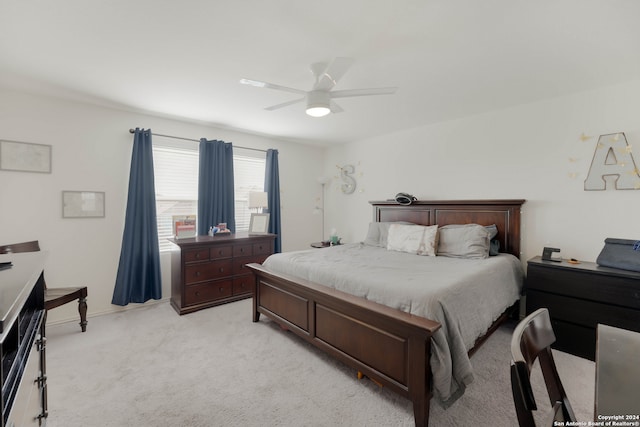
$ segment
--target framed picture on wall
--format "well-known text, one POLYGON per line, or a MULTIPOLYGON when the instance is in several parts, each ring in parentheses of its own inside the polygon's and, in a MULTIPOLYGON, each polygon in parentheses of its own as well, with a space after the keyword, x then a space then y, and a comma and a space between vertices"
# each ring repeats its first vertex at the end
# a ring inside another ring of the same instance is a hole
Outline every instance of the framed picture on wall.
POLYGON ((266 213, 252 213, 251 216, 249 230, 249 234, 267 234, 268 232, 270 214, 266 213))
POLYGON ((105 192, 85 191, 62 191, 62 201, 63 209, 62 214, 63 218, 101 218, 105 217, 105 192))
POLYGON ((52 149, 51 145, 38 144, 4 140, 0 140, 0 170, 29 172, 46 173, 51 173, 51 153, 52 149))

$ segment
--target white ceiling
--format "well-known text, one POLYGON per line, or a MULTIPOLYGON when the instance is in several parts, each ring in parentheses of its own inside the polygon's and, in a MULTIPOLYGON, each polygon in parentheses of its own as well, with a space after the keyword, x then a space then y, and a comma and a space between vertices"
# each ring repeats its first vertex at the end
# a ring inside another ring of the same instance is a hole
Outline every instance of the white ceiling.
POLYGON ((0 85, 34 93, 43 93, 133 110, 205 122, 218 126, 315 144, 336 144, 640 78, 640 0, 282 0, 173 1, 149 0, 0 0, 0 85), (334 89, 398 86, 395 95, 339 99, 344 112, 317 119, 307 116, 301 103, 274 112, 263 108, 293 99, 297 95, 238 84, 242 77, 308 90, 314 81, 308 66, 313 62, 328 61, 337 56, 353 57, 355 63, 334 89))

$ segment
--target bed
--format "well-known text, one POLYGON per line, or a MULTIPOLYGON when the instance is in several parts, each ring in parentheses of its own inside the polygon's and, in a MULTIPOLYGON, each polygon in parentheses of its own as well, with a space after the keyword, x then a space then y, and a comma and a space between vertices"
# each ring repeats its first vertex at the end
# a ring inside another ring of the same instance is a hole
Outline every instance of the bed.
MULTIPOLYGON (((339 260, 376 257, 379 252, 389 252, 395 265, 400 256, 382 248, 371 248, 359 243, 328 249, 314 249, 292 254, 280 254, 260 264, 247 265, 254 274, 253 321, 257 322, 262 314, 375 381, 410 399, 413 405, 416 426, 428 426, 429 406, 435 388, 437 397, 445 406, 460 396, 469 380, 470 366, 467 359, 510 313, 504 306, 516 307, 522 278, 515 278, 517 289, 499 311, 490 313, 476 332, 466 333, 468 327, 445 310, 421 311, 426 304, 412 304, 410 297, 398 297, 390 302, 379 295, 385 293, 392 297, 393 292, 384 291, 384 283, 377 283, 379 259, 370 266, 362 265, 360 272, 350 275, 361 278, 355 289, 341 289, 342 277, 350 274, 339 268, 339 260), (334 263, 330 271, 299 272, 295 270, 302 264, 317 265, 316 261, 309 261, 309 256, 318 256, 334 263), (441 360, 448 357, 455 360, 443 368, 441 360), (452 385, 448 390, 446 374, 449 368, 452 385), (449 346, 450 336, 454 336, 452 349, 442 347, 449 346), (293 266, 288 270, 286 265, 293 256, 293 266)), ((424 225, 478 224, 484 226, 496 225, 500 251, 503 255, 488 258, 485 264, 494 264, 510 259, 521 271, 520 254, 520 211, 524 200, 461 200, 457 201, 419 201, 407 206, 390 201, 372 202, 375 223, 408 223, 424 225)), ((399 275, 388 288, 401 290, 412 278, 399 275)), ((452 260, 448 269, 465 270, 452 260)), ((443 257, 417 257, 425 260, 424 264, 443 257)), ((469 299, 475 296, 465 296, 460 287, 454 293, 469 299)), ((431 285, 438 287, 441 280, 440 274, 431 285)), ((496 276, 489 276, 488 281, 501 282, 496 276)), ((476 260, 467 264, 476 266, 483 263, 476 260)), ((476 278, 481 270, 474 271, 470 275, 476 278)))

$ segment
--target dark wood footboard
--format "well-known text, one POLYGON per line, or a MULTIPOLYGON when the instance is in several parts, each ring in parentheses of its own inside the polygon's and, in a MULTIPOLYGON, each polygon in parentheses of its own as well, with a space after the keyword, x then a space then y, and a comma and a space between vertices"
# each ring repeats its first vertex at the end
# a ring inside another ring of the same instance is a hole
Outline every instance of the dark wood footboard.
POLYGON ((429 361, 431 337, 440 327, 439 323, 403 312, 317 284, 270 272, 258 264, 248 264, 254 274, 253 321, 257 322, 262 314, 339 360, 412 401, 416 426, 428 426, 429 402, 431 397, 429 361))

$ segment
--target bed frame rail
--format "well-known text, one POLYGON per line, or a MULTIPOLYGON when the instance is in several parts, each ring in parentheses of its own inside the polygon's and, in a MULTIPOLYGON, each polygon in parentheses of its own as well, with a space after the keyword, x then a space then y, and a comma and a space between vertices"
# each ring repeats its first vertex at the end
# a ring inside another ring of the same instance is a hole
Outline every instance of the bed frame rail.
POLYGON ((431 395, 429 366, 428 362, 432 335, 440 328, 440 324, 434 321, 397 310, 323 286, 268 271, 259 264, 248 264, 254 275, 253 321, 257 322, 262 314, 349 366, 411 400, 413 404, 416 426, 426 426, 428 422, 429 402, 431 395))

